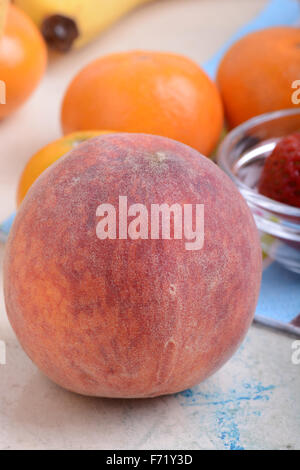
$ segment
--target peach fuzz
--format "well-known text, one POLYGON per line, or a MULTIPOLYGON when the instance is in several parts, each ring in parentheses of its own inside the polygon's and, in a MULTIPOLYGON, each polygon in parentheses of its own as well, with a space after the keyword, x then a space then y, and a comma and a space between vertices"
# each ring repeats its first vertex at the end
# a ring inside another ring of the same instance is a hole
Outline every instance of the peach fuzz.
POLYGON ((45 171, 30 188, 18 212, 7 243, 4 265, 4 284, 7 313, 12 326, 25 351, 36 365, 53 381, 69 390, 86 395, 108 397, 150 397, 177 392, 197 384, 212 374, 230 358, 243 339, 251 323, 257 302, 261 276, 261 251, 256 226, 246 203, 230 179, 212 162, 188 146, 166 138, 142 134, 109 134, 94 138, 80 145, 45 171), (140 203, 148 207, 152 204, 204 204, 205 226, 203 249, 191 251, 185 250, 185 239, 100 239, 96 237, 97 207, 103 203, 110 203, 117 209, 120 195, 127 196, 129 204, 140 203))

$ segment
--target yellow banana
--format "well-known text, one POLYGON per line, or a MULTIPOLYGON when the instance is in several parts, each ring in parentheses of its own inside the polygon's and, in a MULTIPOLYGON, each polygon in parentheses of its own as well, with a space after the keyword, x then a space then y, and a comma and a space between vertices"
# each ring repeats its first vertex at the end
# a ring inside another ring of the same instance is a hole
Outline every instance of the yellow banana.
POLYGON ((133 8, 151 0, 14 0, 15 5, 21 8, 30 16, 40 29, 49 47, 61 52, 66 52, 73 48, 80 47, 90 41, 102 31, 122 16, 133 8))

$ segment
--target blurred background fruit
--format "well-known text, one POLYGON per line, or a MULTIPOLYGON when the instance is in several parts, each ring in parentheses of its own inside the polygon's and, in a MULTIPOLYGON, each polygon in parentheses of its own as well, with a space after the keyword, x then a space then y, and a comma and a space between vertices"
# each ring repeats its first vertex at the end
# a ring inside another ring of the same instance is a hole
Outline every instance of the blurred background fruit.
POLYGON ((9 0, 0 0, 0 30, 1 34, 2 34, 5 21, 7 12, 8 4, 9 4, 9 0))
POLYGON ((293 90, 292 83, 299 78, 300 62, 300 29, 295 27, 273 27, 252 33, 242 38, 231 47, 225 55, 220 65, 217 78, 223 100, 227 121, 230 128, 234 127, 250 118, 260 114, 294 106, 291 99, 293 90))
POLYGON ((16 110, 21 105, 22 105, 35 89, 44 73, 47 61, 47 50, 43 39, 37 28, 32 21, 26 14, 16 7, 12 5, 8 5, 6 14, 2 16, 3 28, 0 40, 0 78, 5 83, 6 89, 6 104, 1 104, 0 109, 0 119, 5 117, 16 110))
POLYGON ((50 143, 41 149, 31 157, 24 169, 19 181, 17 192, 17 205, 20 205, 30 187, 42 172, 72 149, 81 143, 93 137, 104 134, 110 133, 110 131, 84 131, 82 132, 76 132, 65 136, 50 143))
POLYGON ((74 47, 79 47, 84 45, 117 20, 132 9, 151 0, 69 0, 65 1, 59 0, 15 0, 15 3, 26 12, 30 16, 40 29, 49 47, 60 52, 67 52, 74 47))
POLYGON ((117 129, 121 131, 155 134, 175 139, 195 148, 205 155, 209 155, 216 145, 223 126, 223 110, 220 96, 216 86, 196 63, 184 56, 168 53, 144 51, 134 51, 104 56, 86 66, 72 81, 65 94, 62 109, 62 125, 64 133, 87 129, 117 129))

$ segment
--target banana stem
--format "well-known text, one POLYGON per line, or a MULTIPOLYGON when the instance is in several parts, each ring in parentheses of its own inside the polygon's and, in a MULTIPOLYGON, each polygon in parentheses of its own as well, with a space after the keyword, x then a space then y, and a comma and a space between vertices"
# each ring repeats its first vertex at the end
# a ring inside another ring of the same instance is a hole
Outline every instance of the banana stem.
POLYGON ((9 3, 9 0, 0 0, 0 39, 1 39, 4 33, 4 31, 6 20, 9 3))

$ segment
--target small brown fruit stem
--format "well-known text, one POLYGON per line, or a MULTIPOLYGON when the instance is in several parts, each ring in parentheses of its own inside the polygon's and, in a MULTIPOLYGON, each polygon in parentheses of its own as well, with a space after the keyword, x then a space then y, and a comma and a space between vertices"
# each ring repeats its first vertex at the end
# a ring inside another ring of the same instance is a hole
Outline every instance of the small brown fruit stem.
POLYGON ((9 3, 9 0, 0 0, 0 39, 1 39, 4 33, 4 31, 6 20, 9 3))

